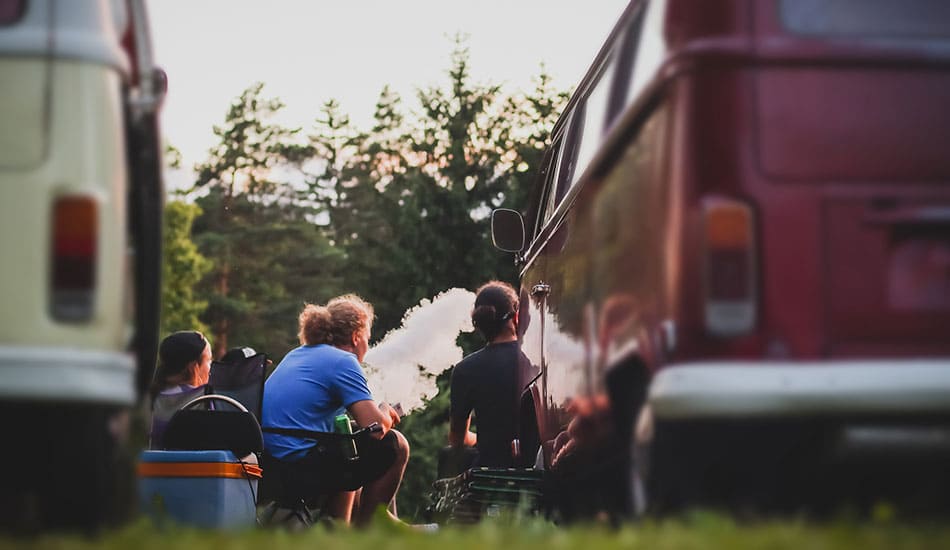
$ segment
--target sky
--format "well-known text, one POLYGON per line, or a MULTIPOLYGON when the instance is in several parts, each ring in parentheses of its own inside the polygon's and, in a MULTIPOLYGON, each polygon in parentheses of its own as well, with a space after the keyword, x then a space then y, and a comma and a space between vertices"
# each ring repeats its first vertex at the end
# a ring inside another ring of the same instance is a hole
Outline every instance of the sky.
MULTIPOLYGON (((629 0, 266 0, 147 0, 156 61, 168 73, 169 87, 161 118, 163 137, 181 151, 185 168, 205 159, 207 151, 216 141, 211 127, 222 122, 229 103, 253 82, 264 82, 264 96, 281 98, 286 106, 278 122, 310 130, 322 104, 335 98, 358 129, 369 130, 378 94, 386 84, 402 96, 404 108, 415 107, 415 89, 446 84, 454 35, 466 36, 473 81, 483 84, 501 84, 506 92, 530 91, 543 63, 557 89, 571 90, 583 75, 629 0)), ((169 188, 188 187, 191 174, 180 171, 169 173, 169 188)))

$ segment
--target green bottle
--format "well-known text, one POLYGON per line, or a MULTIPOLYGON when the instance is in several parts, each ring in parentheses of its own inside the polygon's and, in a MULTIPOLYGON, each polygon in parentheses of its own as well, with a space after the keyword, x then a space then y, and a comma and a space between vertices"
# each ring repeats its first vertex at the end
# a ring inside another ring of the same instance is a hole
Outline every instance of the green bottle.
MULTIPOLYGON (((350 437, 342 438, 342 448, 343 456, 348 460, 355 460, 357 457, 357 450, 354 438, 350 437)), ((349 417, 346 414, 336 416, 334 421, 335 431, 342 434, 352 434, 352 430, 349 417)))

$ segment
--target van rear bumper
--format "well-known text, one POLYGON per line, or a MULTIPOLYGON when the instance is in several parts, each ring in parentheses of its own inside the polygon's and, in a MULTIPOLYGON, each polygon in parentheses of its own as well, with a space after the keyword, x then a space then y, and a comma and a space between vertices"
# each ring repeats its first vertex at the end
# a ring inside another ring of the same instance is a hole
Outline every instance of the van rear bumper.
POLYGON ((134 374, 135 370, 133 355, 127 353, 59 348, 15 346, 0 346, 0 400, 88 403, 111 405, 132 405, 135 401, 134 374))
POLYGON ((682 363, 665 367, 654 378, 647 397, 655 419, 674 419, 763 416, 791 416, 825 414, 901 414, 950 412, 950 358, 933 359, 772 362, 743 361, 682 363))

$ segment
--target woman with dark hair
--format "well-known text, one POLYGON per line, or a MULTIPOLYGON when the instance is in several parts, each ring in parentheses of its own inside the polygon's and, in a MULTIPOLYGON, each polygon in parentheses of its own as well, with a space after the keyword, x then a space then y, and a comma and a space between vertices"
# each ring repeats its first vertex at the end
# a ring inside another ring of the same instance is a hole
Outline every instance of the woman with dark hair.
POLYGON ((522 364, 517 334, 519 301, 517 294, 510 284, 498 281, 490 281, 478 289, 471 317, 474 326, 486 340, 485 347, 465 357, 454 367, 451 378, 449 443, 452 448, 475 447, 478 452, 474 465, 492 467, 514 467, 517 459, 512 452, 512 441, 518 437, 518 401, 520 393, 522 364), (478 429, 477 437, 470 429, 473 411, 478 429))
POLYGON ((409 457, 409 446, 404 436, 392 428, 400 422, 399 414, 386 402, 375 403, 360 365, 366 353, 374 314, 372 306, 357 296, 351 294, 333 298, 325 307, 307 303, 300 315, 298 336, 301 345, 286 355, 265 383, 262 419, 266 452, 283 463, 292 464, 301 487, 316 494, 329 488, 337 492, 330 509, 333 516, 348 522, 353 512, 357 524, 366 525, 378 506, 390 504, 398 490, 409 457), (266 429, 298 429, 320 432, 334 432, 334 418, 348 412, 361 429, 377 423, 382 430, 356 441, 358 460, 333 460, 327 457, 325 446, 315 440, 270 432, 266 429), (360 489, 358 501, 354 491, 360 489))
POLYGON ((211 348, 206 338, 199 331, 180 331, 167 336, 161 343, 159 349, 159 362, 149 390, 152 414, 149 438, 151 449, 162 449, 164 431, 170 418, 181 405, 202 394, 209 378, 212 357, 211 348))

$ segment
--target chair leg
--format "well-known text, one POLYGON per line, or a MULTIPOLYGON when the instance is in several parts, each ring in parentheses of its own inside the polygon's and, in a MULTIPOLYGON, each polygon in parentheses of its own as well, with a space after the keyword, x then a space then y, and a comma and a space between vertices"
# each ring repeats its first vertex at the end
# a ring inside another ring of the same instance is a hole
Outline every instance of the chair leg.
POLYGON ((294 508, 293 514, 304 526, 308 528, 312 526, 314 522, 314 518, 306 504, 305 500, 301 499, 294 508))

